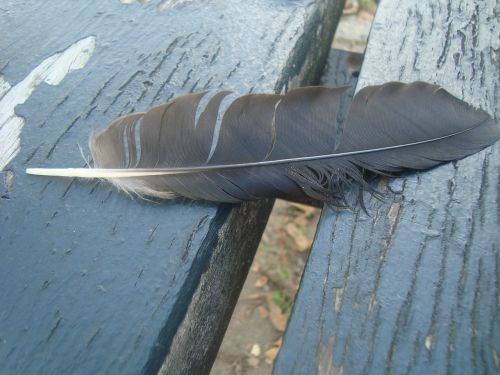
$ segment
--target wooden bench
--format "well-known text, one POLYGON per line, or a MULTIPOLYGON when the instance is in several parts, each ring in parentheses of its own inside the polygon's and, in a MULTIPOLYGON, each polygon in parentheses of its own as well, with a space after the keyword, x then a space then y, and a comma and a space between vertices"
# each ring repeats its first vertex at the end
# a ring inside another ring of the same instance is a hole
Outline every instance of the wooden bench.
MULTIPOLYGON (((324 209, 285 336, 284 343, 274 366, 274 374, 446 374, 491 374, 499 372, 500 319, 499 302, 500 236, 499 195, 500 143, 463 160, 420 173, 413 173, 400 178, 381 180, 378 187, 386 193, 385 201, 367 200, 369 216, 359 209, 354 212, 324 209)), ((404 81, 421 80, 440 84, 456 96, 484 109, 496 118, 500 118, 499 85, 500 81, 498 11, 495 1, 382 0, 373 24, 357 87, 397 80, 404 81)))
POLYGON ((15 2, 1 5, 0 18, 3 32, 0 42, 0 282, 0 374, 156 374, 162 365, 165 373, 207 373, 215 357, 272 206, 272 200, 235 206, 176 200, 163 204, 130 199, 107 185, 28 176, 23 172, 27 166, 64 167, 86 165, 78 146, 87 154, 86 142, 92 129, 101 129, 119 115, 142 110, 187 92, 224 88, 238 92, 280 92, 294 86, 310 84, 320 76, 344 2, 327 0, 283 2, 255 1, 210 2, 206 1, 145 1, 118 0, 102 2, 15 2))

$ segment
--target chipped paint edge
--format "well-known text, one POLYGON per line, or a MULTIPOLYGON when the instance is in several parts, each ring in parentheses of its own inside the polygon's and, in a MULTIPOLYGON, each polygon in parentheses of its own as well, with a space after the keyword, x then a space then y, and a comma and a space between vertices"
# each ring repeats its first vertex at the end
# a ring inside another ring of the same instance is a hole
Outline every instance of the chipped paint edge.
POLYGON ((25 122, 23 118, 16 115, 15 110, 17 105, 25 103, 31 95, 38 85, 44 82, 50 85, 56 85, 60 84, 64 77, 72 71, 80 69, 86 65, 93 53, 96 43, 96 38, 93 36, 89 36, 76 42, 62 52, 57 53, 45 59, 20 82, 12 87, 3 77, 0 77, 0 170, 3 170, 17 155, 20 151, 20 138, 25 122))

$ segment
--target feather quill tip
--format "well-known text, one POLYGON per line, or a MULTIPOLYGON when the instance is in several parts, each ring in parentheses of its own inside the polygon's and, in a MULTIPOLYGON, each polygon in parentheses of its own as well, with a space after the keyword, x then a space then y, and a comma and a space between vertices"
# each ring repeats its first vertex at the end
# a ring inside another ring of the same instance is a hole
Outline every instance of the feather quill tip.
POLYGON ((117 178, 138 177, 160 175, 164 175, 166 172, 149 170, 133 169, 115 169, 93 168, 27 168, 25 173, 32 175, 59 177, 88 178, 117 178))

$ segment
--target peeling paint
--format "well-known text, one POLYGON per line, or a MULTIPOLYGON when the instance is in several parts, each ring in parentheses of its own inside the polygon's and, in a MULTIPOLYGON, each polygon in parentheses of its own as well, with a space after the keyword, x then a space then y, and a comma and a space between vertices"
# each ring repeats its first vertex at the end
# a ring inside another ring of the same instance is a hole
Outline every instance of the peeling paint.
POLYGON ((158 10, 161 11, 184 5, 188 3, 190 3, 194 1, 192 0, 163 0, 158 6, 158 10))
POLYGON ((428 335, 425 339, 425 345, 426 349, 430 351, 432 348, 432 342, 433 338, 432 335, 428 335))
POLYGON ((389 229, 390 236, 392 236, 394 232, 396 222, 399 215, 400 207, 400 203, 393 203, 390 208, 388 213, 389 229))
POLYGON ((50 85, 58 85, 64 78, 70 72, 84 67, 93 53, 95 46, 95 37, 90 36, 75 43, 64 51, 55 54, 47 58, 33 70, 20 82, 13 87, 0 76, 0 170, 3 170, 7 164, 20 152, 20 135, 25 122, 23 118, 16 116, 15 111, 16 106, 25 102, 31 95, 37 86, 44 82, 50 85))
POLYGON ((343 287, 341 288, 335 288, 335 302, 334 307, 336 312, 339 312, 342 305, 343 296, 344 292, 344 288, 343 287))
POLYGON ((368 306, 368 310, 370 313, 377 304, 377 301, 375 293, 374 292, 371 296, 368 306))
POLYGON ((10 90, 11 86, 4 78, 1 74, 0 76, 0 99, 3 97, 6 92, 10 90))
POLYGON ((15 174, 11 171, 6 170, 8 171, 2 172, 0 172, 0 178, 3 182, 0 186, 0 198, 7 199, 9 199, 12 188, 13 179, 15 174))
POLYGON ((335 336, 331 336, 328 340, 327 344, 321 343, 319 344, 319 348, 316 359, 317 365, 317 375, 343 375, 343 366, 337 366, 334 362, 333 356, 333 352, 335 344, 335 336))
POLYGON ((123 4, 132 4, 137 2, 143 4, 147 3, 149 1, 147 0, 118 0, 123 4))

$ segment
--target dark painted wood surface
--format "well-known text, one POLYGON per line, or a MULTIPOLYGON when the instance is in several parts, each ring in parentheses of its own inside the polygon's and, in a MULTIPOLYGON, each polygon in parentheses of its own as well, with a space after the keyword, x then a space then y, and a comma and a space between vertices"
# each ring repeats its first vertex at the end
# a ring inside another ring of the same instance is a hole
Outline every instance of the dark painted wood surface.
MULTIPOLYGON (((354 212, 324 209, 282 347, 274 367, 274 374, 446 374, 491 374, 499 372, 500 327, 499 315, 500 245, 500 143, 461 161, 427 171, 379 182, 379 188, 387 194, 384 202, 367 199, 368 216, 357 208, 354 212)), ((393 80, 423 80, 440 84, 452 93, 500 118, 499 84, 500 80, 498 4, 495 0, 455 1, 437 1, 383 0, 374 21, 357 88, 393 80)))
POLYGON ((237 206, 208 204, 177 200, 162 204, 130 199, 104 184, 25 176, 26 166, 64 167, 85 165, 78 144, 86 155, 89 131, 104 127, 112 118, 136 110, 143 110, 178 95, 197 90, 225 88, 241 93, 252 91, 280 92, 287 87, 314 81, 321 71, 342 6, 342 1, 167 1, 136 1, 76 2, 54 1, 33 2, 21 1, 3 4, 0 11, 0 132, 2 179, 0 183, 0 374, 121 374, 156 373, 167 355, 166 367, 173 373, 191 369, 208 371, 224 332, 273 202, 237 206))

